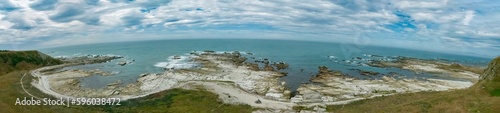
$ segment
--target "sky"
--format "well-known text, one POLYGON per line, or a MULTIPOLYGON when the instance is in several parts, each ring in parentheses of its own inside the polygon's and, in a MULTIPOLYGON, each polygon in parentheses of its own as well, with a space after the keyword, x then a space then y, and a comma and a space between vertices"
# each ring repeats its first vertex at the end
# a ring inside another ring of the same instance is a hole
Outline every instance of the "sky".
POLYGON ((500 1, 494 0, 354 0, 0 0, 0 49, 11 49, 15 50, 32 49, 98 43, 147 40, 220 38, 229 39, 267 39, 333 42, 361 45, 372 45, 412 49, 487 57, 492 57, 500 55, 500 1))

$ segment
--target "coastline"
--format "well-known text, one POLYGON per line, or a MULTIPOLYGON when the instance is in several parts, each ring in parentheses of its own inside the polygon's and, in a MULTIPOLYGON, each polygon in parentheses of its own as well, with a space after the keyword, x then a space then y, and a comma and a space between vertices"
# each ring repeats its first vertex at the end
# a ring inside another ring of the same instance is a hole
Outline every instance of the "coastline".
MULTIPOLYGON (((168 69, 162 74, 142 74, 137 82, 123 87, 113 85, 100 89, 92 89, 80 88, 77 82, 70 82, 77 78, 88 76, 88 72, 68 71, 64 71, 56 73, 42 73, 45 71, 78 64, 66 64, 41 68, 31 71, 32 75, 39 80, 33 81, 32 85, 44 92, 55 97, 71 98, 82 97, 99 97, 120 98, 124 100, 132 99, 142 97, 162 91, 175 88, 180 88, 189 89, 193 86, 201 86, 210 91, 219 95, 224 102, 232 104, 247 104, 256 107, 263 108, 289 110, 294 106, 308 106, 306 107, 346 104, 354 101, 382 96, 423 91, 441 91, 455 89, 463 89, 471 86, 475 81, 467 82, 460 82, 448 80, 434 79, 427 79, 430 81, 422 81, 415 79, 409 79, 397 80, 391 77, 382 77, 382 80, 357 80, 353 78, 342 76, 327 69, 320 69, 319 74, 310 80, 323 85, 307 84, 303 84, 299 87, 297 95, 292 97, 291 92, 285 88, 285 83, 280 83, 278 79, 283 76, 280 72, 270 70, 255 68, 253 65, 246 62, 241 62, 241 53, 218 53, 207 51, 205 52, 192 54, 192 59, 201 64, 202 67, 191 69, 168 69), (390 91, 376 91, 381 88, 390 89, 390 91), (255 103, 256 100, 260 100, 262 104, 255 103), (423 87, 418 85, 426 85, 429 87, 423 87), (58 82, 52 79, 60 79, 58 82), (69 92, 62 92, 61 89, 69 92), (232 96, 236 98, 227 98, 232 96)), ((434 71, 429 68, 417 68, 421 71, 434 71)))
MULTIPOLYGON (((119 98, 125 100, 142 97, 169 89, 182 87, 186 84, 192 84, 202 83, 200 84, 223 82, 230 82, 236 84, 231 88, 234 90, 242 90, 243 92, 235 93, 231 93, 235 95, 251 95, 255 98, 261 99, 262 101, 271 102, 287 101, 288 97, 284 97, 290 93, 284 86, 284 83, 279 83, 278 77, 283 76, 279 73, 271 71, 260 71, 249 70, 249 67, 243 65, 239 66, 234 65, 230 58, 234 56, 232 54, 228 54, 227 56, 215 54, 198 55, 205 58, 202 59, 209 62, 203 62, 211 64, 204 64, 207 65, 217 64, 217 67, 207 67, 191 70, 187 69, 173 70, 168 70, 162 74, 143 74, 137 81, 137 83, 131 84, 124 87, 105 88, 96 90, 90 89, 80 88, 71 82, 67 82, 77 78, 89 76, 83 72, 73 71, 64 71, 56 73, 48 73, 45 76, 42 72, 76 64, 66 64, 40 68, 31 72, 34 77, 39 78, 31 84, 43 92, 56 97, 70 98, 83 97, 102 97, 119 98), (110 93, 118 91, 121 93, 116 94, 110 93), (216 60, 219 59, 223 59, 226 58, 225 60, 216 60), (96 92, 103 92, 101 93, 94 93, 96 92), (83 96, 80 94, 87 94, 83 96)), ((224 87, 219 85, 209 84, 208 85, 216 87, 224 87)))

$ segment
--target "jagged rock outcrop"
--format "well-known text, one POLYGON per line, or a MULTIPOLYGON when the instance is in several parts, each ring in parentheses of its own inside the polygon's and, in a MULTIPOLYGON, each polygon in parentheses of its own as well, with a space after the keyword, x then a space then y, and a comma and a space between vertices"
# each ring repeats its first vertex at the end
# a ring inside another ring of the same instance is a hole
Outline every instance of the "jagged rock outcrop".
POLYGON ((339 77, 345 76, 339 71, 333 71, 328 69, 328 67, 324 66, 319 66, 318 69, 319 69, 318 73, 315 77, 311 78, 311 81, 314 82, 320 82, 329 78, 333 76, 341 76, 339 77))
POLYGON ((482 88, 483 88, 488 91, 491 95, 496 96, 500 96, 500 57, 496 57, 498 58, 493 59, 485 70, 481 76, 481 81, 479 82, 482 88))
POLYGON ((288 64, 284 62, 278 62, 280 63, 275 63, 272 65, 276 66, 277 70, 285 69, 289 67, 289 64, 288 64))

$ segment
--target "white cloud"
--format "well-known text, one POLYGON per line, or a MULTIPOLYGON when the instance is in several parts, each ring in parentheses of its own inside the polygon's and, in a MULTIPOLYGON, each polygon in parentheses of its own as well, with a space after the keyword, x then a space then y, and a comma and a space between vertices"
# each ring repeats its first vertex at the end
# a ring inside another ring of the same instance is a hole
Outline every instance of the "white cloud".
POLYGON ((471 10, 465 12, 465 16, 462 22, 463 22, 463 25, 469 25, 469 24, 472 20, 475 15, 474 16, 474 11, 469 11, 471 10))
MULTIPOLYGON (((493 11, 483 11, 494 9, 499 6, 498 3, 483 3, 488 1, 477 1, 477 2, 438 0, 412 1, 408 0, 385 0, 377 1, 355 0, 335 1, 317 0, 298 3, 294 0, 202 0, 156 0, 150 1, 146 0, 124 1, 112 2, 108 0, 59 0, 55 3, 49 2, 47 6, 41 4, 36 11, 32 6, 40 1, 24 0, 10 0, 12 4, 19 8, 12 11, 0 11, 0 26, 1 39, 7 36, 20 42, 33 43, 32 39, 45 46, 52 44, 76 44, 121 40, 122 37, 110 36, 106 34, 139 33, 162 34, 163 38, 176 38, 165 34, 182 32, 186 34, 203 32, 209 30, 208 34, 220 36, 227 31, 238 32, 260 32, 287 34, 294 36, 317 35, 316 38, 308 38, 303 40, 343 41, 353 37, 354 32, 360 32, 375 39, 399 40, 410 42, 424 42, 430 39, 439 40, 432 44, 448 46, 453 46, 463 44, 469 44, 475 48, 495 48, 496 41, 484 42, 484 40, 492 40, 500 36, 496 31, 500 31, 498 19, 500 14, 493 11), (89 35, 104 36, 97 39, 84 38, 89 35), (463 36, 472 40, 462 40, 463 36), (82 38, 79 42, 70 42, 82 38), (412 38, 398 38, 410 36, 412 38), (472 44, 482 45, 476 47, 472 44)), ((375 41, 371 44, 386 45, 387 41, 375 41)), ((134 40, 130 37, 126 40, 134 40)), ((422 49, 417 47, 413 49, 422 49)))
POLYGON ((491 32, 483 31, 475 31, 474 33, 477 35, 481 36, 494 37, 500 37, 500 33, 491 32))
POLYGON ((446 6, 448 2, 448 0, 442 0, 424 1, 416 1, 410 0, 412 1, 404 0, 396 0, 394 1, 393 1, 396 6, 401 9, 418 8, 442 8, 446 6))

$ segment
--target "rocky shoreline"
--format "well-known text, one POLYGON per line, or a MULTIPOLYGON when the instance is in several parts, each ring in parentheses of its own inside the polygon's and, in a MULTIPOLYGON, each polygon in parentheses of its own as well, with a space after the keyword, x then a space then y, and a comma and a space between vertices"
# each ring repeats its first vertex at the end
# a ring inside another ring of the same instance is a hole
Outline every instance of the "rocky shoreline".
POLYGON ((253 65, 246 62, 239 52, 221 53, 204 52, 201 54, 194 54, 191 56, 193 60, 200 63, 201 67, 190 69, 177 69, 167 70, 162 74, 142 74, 136 83, 129 84, 123 87, 119 86, 120 80, 110 84, 105 88, 97 89, 83 88, 79 85, 78 78, 87 77, 94 73, 98 73, 104 75, 110 75, 109 72, 104 72, 97 70, 88 71, 76 70, 69 70, 56 72, 51 70, 68 66, 85 64, 96 61, 104 61, 101 59, 107 59, 98 57, 94 60, 87 59, 84 63, 77 63, 73 62, 68 64, 42 68, 32 71, 32 75, 38 79, 33 82, 34 86, 47 93, 57 97, 117 97, 125 100, 140 97, 172 88, 181 87, 181 84, 191 81, 202 81, 225 82, 233 83, 235 87, 245 91, 248 93, 259 95, 266 99, 281 101, 288 101, 291 92, 285 88, 285 82, 279 82, 279 77, 284 76, 280 73, 275 71, 255 70, 250 69, 247 65, 253 65))
POLYGON ((465 79, 469 81, 476 82, 479 80, 478 76, 482 73, 483 69, 483 68, 474 67, 461 65, 462 64, 452 63, 448 63, 442 62, 435 60, 428 60, 420 59, 405 57, 398 57, 394 60, 390 61, 380 61, 374 60, 370 61, 367 65, 374 67, 385 68, 397 68, 411 71, 417 73, 429 73, 434 75, 446 77, 455 78, 465 79))
MULTIPOLYGON (((395 76, 405 76, 398 73, 392 73, 388 75, 377 72, 358 69, 350 69, 366 76, 378 76, 379 79, 360 80, 352 76, 324 66, 319 66, 317 74, 309 80, 313 83, 300 84, 295 95, 286 87, 286 83, 279 80, 280 77, 286 76, 286 72, 279 71, 290 66, 284 62, 275 62, 265 59, 246 58, 242 52, 217 52, 208 50, 199 52, 193 52, 186 56, 177 56, 168 57, 172 60, 180 60, 189 59, 189 66, 182 66, 182 64, 166 65, 164 73, 145 73, 140 75, 136 82, 123 86, 120 81, 116 81, 103 88, 97 89, 83 88, 77 79, 97 74, 108 76, 113 75, 113 73, 96 70, 76 70, 54 71, 63 67, 93 63, 105 62, 123 57, 114 56, 82 57, 72 60, 66 60, 67 64, 42 68, 32 71, 32 75, 36 77, 32 84, 43 92, 56 97, 70 98, 83 97, 112 97, 124 100, 142 97, 162 91, 174 88, 189 88, 195 86, 201 86, 219 95, 224 102, 235 104, 247 104, 256 107, 264 108, 289 110, 294 106, 322 106, 336 104, 345 104, 353 101, 381 96, 424 91, 441 91, 468 88, 478 80, 479 75, 476 68, 460 65, 419 59, 399 57, 401 59, 383 60, 367 60, 366 65, 357 61, 356 65, 364 65, 381 68, 397 68, 412 71, 416 73, 432 73, 439 76, 464 79, 467 81, 460 81, 428 78, 424 80, 404 78, 396 80, 395 76), (259 99, 259 103, 254 102, 259 99)), ((372 56, 370 57, 384 58, 383 56, 372 56)), ((358 60, 365 60, 361 58, 354 58, 358 60)))
POLYGON ((366 64, 361 62, 362 58, 354 58, 360 61, 348 61, 358 65, 366 65, 379 68, 397 68, 411 71, 415 73, 429 73, 435 76, 439 76, 447 78, 462 79, 460 80, 428 78, 419 79, 415 78, 396 78, 394 77, 405 76, 395 72, 390 72, 389 75, 381 74, 377 72, 367 71, 359 69, 350 69, 358 72, 362 75, 369 76, 382 76, 378 79, 374 79, 360 80, 352 76, 343 73, 339 71, 330 70, 325 66, 318 66, 318 73, 309 80, 314 83, 303 84, 297 89, 298 94, 291 98, 291 101, 297 103, 314 103, 335 104, 341 102, 384 96, 403 93, 408 93, 424 91, 442 91, 456 89, 463 89, 472 86, 479 78, 482 69, 480 68, 465 66, 459 64, 440 62, 436 60, 428 60, 405 57, 396 57, 396 59, 390 59, 386 57, 377 55, 371 55, 368 57, 374 57, 381 58, 378 60, 367 60, 366 64))
POLYGON ((364 99, 380 96, 384 96, 402 93, 408 93, 424 91, 441 91, 453 89, 461 89, 469 87, 473 85, 473 82, 467 81, 457 81, 438 79, 430 79, 425 80, 411 79, 404 79, 398 80, 392 77, 384 76, 380 79, 368 80, 359 80, 344 74, 338 71, 330 71, 327 67, 321 66, 319 68, 319 73, 310 80, 316 84, 303 84, 296 90, 300 93, 291 98, 292 102, 299 103, 331 103, 340 101, 364 99))

